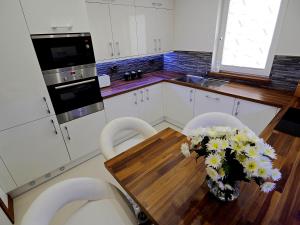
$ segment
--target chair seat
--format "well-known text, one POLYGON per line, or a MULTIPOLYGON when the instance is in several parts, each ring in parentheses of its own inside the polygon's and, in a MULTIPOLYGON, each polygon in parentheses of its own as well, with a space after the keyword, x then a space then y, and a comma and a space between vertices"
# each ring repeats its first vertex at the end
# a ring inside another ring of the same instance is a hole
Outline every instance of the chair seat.
POLYGON ((134 225, 130 219, 126 214, 124 210, 118 202, 114 199, 104 199, 97 201, 92 201, 87 203, 77 210, 68 220, 64 225, 134 225))

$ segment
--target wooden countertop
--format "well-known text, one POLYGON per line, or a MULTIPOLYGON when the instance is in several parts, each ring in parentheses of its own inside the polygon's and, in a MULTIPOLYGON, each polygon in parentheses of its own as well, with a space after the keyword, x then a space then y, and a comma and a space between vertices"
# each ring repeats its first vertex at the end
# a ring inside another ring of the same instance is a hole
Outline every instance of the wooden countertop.
POLYGON ((260 103, 265 104, 272 105, 278 107, 282 107, 288 105, 292 98, 292 93, 290 92, 280 91, 262 88, 254 87, 238 83, 230 82, 220 87, 208 87, 210 88, 201 87, 197 85, 178 81, 172 79, 179 78, 185 74, 179 73, 162 71, 152 72, 154 73, 145 74, 143 78, 138 80, 130 81, 125 81, 121 80, 112 82, 112 84, 110 87, 102 88, 101 92, 103 99, 108 98, 151 85, 162 82, 168 82, 190 87, 202 90, 209 91, 225 95, 239 98, 260 103))
POLYGON ((142 208, 155 224, 164 225, 175 225, 179 224, 186 225, 258 225, 262 224, 291 225, 300 224, 300 139, 277 131, 271 131, 266 141, 276 149, 278 157, 274 164, 282 171, 282 179, 278 182, 275 191, 267 194, 261 192, 256 184, 242 182, 240 197, 232 203, 222 203, 215 199, 209 192, 205 179, 206 175, 203 157, 196 162, 191 158, 184 158, 180 151, 181 144, 186 141, 186 137, 180 133, 168 128, 105 163, 106 167, 121 185, 142 208))

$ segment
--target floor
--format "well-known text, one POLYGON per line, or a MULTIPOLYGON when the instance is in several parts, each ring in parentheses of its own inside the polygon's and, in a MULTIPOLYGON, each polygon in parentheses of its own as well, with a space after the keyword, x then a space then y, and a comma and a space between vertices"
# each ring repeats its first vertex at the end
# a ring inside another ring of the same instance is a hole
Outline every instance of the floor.
MULTIPOLYGON (((15 225, 20 225, 23 216, 33 201, 41 193, 49 187, 59 182, 70 178, 79 177, 90 177, 107 180, 115 184, 115 181, 105 168, 104 163, 105 159, 101 154, 72 169, 64 173, 41 185, 23 194, 14 199, 15 213, 15 225)), ((68 217, 75 210, 83 203, 81 202, 77 202, 74 204, 68 205, 58 212, 56 216, 50 225, 63 225, 68 217)), ((170 127, 176 130, 181 131, 181 129, 173 125, 166 122, 162 122, 154 127, 159 131, 164 129, 170 127)), ((136 141, 134 138, 123 144, 122 148, 132 146, 136 141)))

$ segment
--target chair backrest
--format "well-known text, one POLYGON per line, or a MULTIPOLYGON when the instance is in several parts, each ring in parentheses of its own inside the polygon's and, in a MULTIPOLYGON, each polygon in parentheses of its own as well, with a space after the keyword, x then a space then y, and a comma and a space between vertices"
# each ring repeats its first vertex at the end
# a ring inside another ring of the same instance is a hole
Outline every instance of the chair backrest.
POLYGON ((86 200, 90 201, 94 200, 98 200, 112 197, 108 187, 108 184, 103 181, 98 180, 93 178, 83 178, 75 178, 63 181, 52 186, 42 193, 38 197, 32 204, 24 216, 21 225, 48 225, 56 213, 60 209, 69 203, 78 200, 86 200))
POLYGON ((208 113, 202 114, 194 118, 190 121, 188 122, 184 128, 182 133, 188 136, 190 132, 195 129, 200 128, 219 126, 224 126, 234 128, 243 129, 247 128, 240 120, 233 116, 225 113, 216 112, 212 112, 208 113))
POLYGON ((150 125, 146 122, 140 119, 131 117, 121 117, 123 118, 118 118, 111 121, 105 126, 100 136, 100 148, 103 154, 106 159, 110 159, 117 155, 117 154, 114 147, 114 137, 120 132, 126 131, 128 130, 132 130, 142 135, 144 139, 146 139, 152 136, 158 132, 150 125))

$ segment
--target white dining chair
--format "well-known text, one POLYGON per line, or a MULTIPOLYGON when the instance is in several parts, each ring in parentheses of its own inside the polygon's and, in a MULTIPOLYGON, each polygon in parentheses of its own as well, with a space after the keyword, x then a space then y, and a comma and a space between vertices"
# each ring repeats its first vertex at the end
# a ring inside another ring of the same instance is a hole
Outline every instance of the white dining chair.
POLYGON ((196 129, 199 128, 211 127, 218 126, 224 126, 234 128, 243 129, 247 128, 240 120, 233 116, 229 114, 218 112, 208 112, 210 113, 205 113, 197 116, 187 123, 182 132, 183 134, 188 135, 189 135, 191 131, 196 129))
POLYGON ((52 186, 42 193, 32 204, 24 216, 21 225, 49 225, 57 212, 69 203, 81 200, 86 200, 86 202, 69 217, 65 225, 130 225, 137 224, 133 213, 129 210, 125 211, 115 198, 108 183, 94 178, 85 178, 75 178, 63 181, 52 186), (127 213, 131 212, 132 216, 127 213))
POLYGON ((112 158, 136 144, 152 136, 158 132, 150 125, 146 122, 138 118, 130 117, 122 117, 113 120, 108 123, 104 128, 100 136, 100 148, 103 154, 106 159, 110 159, 112 158), (121 146, 117 147, 115 146, 114 141, 116 136, 125 131, 133 131, 137 133, 135 139, 130 141, 130 144, 123 143, 121 146))

